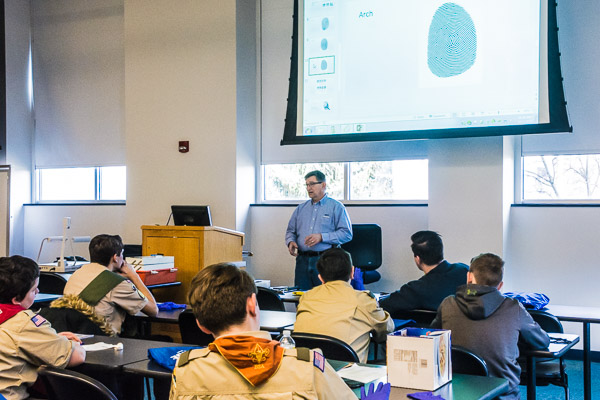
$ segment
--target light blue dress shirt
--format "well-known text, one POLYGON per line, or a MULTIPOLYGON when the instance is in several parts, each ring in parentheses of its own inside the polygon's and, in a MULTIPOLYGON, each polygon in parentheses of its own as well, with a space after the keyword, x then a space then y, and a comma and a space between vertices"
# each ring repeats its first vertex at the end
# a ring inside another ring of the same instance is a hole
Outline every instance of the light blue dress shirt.
POLYGON ((323 251, 331 247, 345 243, 352 239, 352 227, 350 219, 344 206, 342 203, 325 195, 320 201, 314 204, 309 200, 301 204, 294 210, 287 227, 285 239, 288 246, 291 241, 297 242, 300 251, 323 251), (320 233, 323 241, 311 247, 306 246, 304 243, 306 237, 314 233, 320 233))

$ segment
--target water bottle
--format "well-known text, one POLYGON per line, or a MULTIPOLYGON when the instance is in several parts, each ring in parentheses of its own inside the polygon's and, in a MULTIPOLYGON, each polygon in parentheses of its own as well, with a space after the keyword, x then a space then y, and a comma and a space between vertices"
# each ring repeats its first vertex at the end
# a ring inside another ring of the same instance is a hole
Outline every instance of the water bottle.
POLYGON ((289 330, 284 330, 283 335, 280 340, 280 346, 283 348, 287 349, 291 349, 295 348, 295 343, 292 337, 291 336, 291 331, 289 330))

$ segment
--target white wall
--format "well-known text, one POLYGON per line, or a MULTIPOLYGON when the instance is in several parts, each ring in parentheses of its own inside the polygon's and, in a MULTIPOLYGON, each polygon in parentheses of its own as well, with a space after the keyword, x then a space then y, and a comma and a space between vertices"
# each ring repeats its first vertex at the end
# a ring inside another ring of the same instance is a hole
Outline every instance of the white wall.
MULTIPOLYGON (((94 206, 90 205, 72 206, 57 205, 51 206, 40 206, 30 205, 25 207, 25 225, 28 229, 25 238, 25 248, 22 254, 35 260, 38 255, 42 239, 49 236, 62 236, 62 223, 64 217, 71 217, 71 226, 68 236, 94 236, 100 234, 123 234, 126 206, 94 206)), ((44 243, 43 252, 39 262, 50 262, 60 255, 60 242, 44 243)), ((76 255, 82 256, 89 259, 88 243, 75 243, 74 248, 76 255)), ((124 243, 141 244, 141 233, 138 241, 130 242, 124 238, 124 243)), ((65 254, 70 255, 70 250, 68 246, 65 254)))
POLYGON ((235 0, 180 1, 158 0, 150 2, 127 0, 125 4, 125 127, 127 146, 127 206, 125 236, 129 241, 141 237, 140 226, 144 224, 165 224, 172 204, 210 204, 213 216, 213 224, 235 229, 236 169, 236 17, 235 0), (178 140, 190 140, 190 153, 178 153, 178 140))

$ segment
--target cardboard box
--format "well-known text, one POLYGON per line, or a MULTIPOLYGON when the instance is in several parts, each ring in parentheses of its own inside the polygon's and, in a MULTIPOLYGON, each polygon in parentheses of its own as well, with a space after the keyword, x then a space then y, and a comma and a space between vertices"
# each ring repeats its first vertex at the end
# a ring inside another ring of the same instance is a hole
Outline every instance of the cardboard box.
POLYGON ((443 330, 416 328, 406 328, 387 335, 387 363, 388 381, 392 386, 432 391, 452 380, 451 347, 451 336, 449 330, 443 330))
POLYGON ((142 257, 130 257, 126 258, 127 263, 131 265, 136 271, 145 285, 154 285, 158 284, 171 283, 176 281, 176 268, 174 268, 174 256, 144 256, 142 257))

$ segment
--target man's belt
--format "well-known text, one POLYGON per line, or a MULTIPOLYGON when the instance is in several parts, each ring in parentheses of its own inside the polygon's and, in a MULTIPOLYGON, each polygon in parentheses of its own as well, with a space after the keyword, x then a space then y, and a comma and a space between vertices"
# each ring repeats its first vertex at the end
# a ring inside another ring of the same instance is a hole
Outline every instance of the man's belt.
POLYGON ((319 251, 303 251, 299 250, 298 253, 298 255, 310 257, 317 257, 319 256, 329 249, 325 249, 327 250, 319 251))

